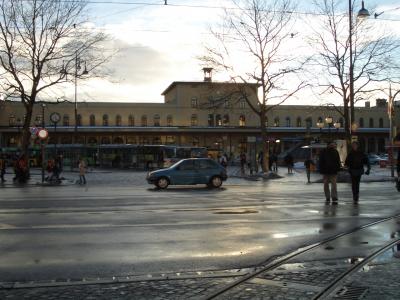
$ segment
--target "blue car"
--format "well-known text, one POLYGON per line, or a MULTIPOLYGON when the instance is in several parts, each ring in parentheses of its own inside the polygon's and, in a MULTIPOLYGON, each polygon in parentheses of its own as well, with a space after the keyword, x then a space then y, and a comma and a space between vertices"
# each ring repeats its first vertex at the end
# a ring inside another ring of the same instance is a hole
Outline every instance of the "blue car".
POLYGON ((213 160, 206 158, 193 158, 189 159, 184 159, 176 163, 169 168, 157 170, 149 173, 146 178, 149 184, 153 184, 160 189, 164 189, 171 185, 186 185, 205 184, 210 187, 217 188, 221 186, 223 181, 227 179, 226 169, 213 160))

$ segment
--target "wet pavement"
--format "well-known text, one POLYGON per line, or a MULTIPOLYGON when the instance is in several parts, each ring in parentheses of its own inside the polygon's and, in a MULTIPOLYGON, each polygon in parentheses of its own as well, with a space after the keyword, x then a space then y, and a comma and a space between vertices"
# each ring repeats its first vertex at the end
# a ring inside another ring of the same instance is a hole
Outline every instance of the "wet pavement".
MULTIPOLYGON (((196 299, 236 279, 231 272, 220 274, 221 270, 237 270, 240 274, 242 268, 251 268, 264 263, 270 258, 321 240, 336 234, 400 212, 399 195, 391 182, 363 183, 360 206, 352 206, 349 184, 339 184, 340 206, 324 206, 324 199, 321 184, 305 185, 303 173, 271 181, 256 181, 232 178, 219 190, 211 190, 200 187, 173 187, 165 191, 155 190, 144 182, 145 173, 124 171, 112 172, 97 171, 88 174, 88 186, 74 185, 74 173, 64 173, 71 184, 55 187, 29 185, 25 187, 9 185, 0 190, 0 282, 33 282, 44 285, 54 282, 94 283, 103 280, 104 284, 80 285, 47 288, 0 290, 0 298, 21 299, 26 296, 31 299, 131 299, 196 299), (113 276, 119 280, 129 277, 128 282, 111 283, 113 276), (173 279, 167 280, 161 274, 175 274, 173 279)), ((377 229, 376 234, 370 234, 355 241, 347 239, 334 247, 334 251, 322 251, 324 259, 335 259, 338 255, 347 256, 356 249, 367 249, 379 245, 390 230, 384 233, 377 229)), ((301 298, 301 294, 292 294, 291 299, 301 298)), ((272 284, 271 290, 281 288, 272 284)))

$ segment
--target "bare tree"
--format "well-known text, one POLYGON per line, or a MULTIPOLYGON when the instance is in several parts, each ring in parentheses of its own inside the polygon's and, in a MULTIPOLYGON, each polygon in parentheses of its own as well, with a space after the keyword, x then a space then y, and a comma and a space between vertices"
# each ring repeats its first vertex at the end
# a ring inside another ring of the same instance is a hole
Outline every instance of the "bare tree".
POLYGON ((30 141, 30 130, 33 108, 39 97, 44 91, 73 79, 67 76, 75 67, 76 57, 82 57, 87 63, 86 67, 89 72, 106 62, 106 58, 99 45, 106 40, 106 36, 101 33, 91 31, 88 27, 86 17, 86 1, 33 0, 0 0, 0 68, 1 76, 0 80, 1 92, 12 98, 19 98, 23 104, 26 111, 22 134, 22 152, 26 154, 30 141))
MULTIPOLYGON (((355 114, 354 105, 357 101, 366 100, 377 92, 381 90, 382 84, 391 78, 391 69, 395 70, 395 63, 391 54, 399 48, 399 41, 384 28, 378 28, 376 22, 372 24, 365 20, 349 21, 349 13, 343 13, 347 1, 325 0, 315 0, 315 4, 321 16, 317 18, 313 17, 311 24, 313 34, 309 41, 311 46, 317 53, 314 60, 313 73, 317 79, 319 87, 323 88, 322 94, 331 93, 336 94, 341 98, 342 106, 336 106, 336 110, 343 116, 346 135, 347 139, 350 140, 352 126, 355 121, 355 114), (350 77, 353 77, 354 89, 351 85, 350 77)), ((355 8, 354 1, 351 1, 351 10, 355 8)))
POLYGON ((302 66, 297 57, 290 56, 287 50, 289 42, 293 36, 292 29, 294 22, 293 14, 294 6, 291 0, 232 0, 234 8, 226 11, 220 31, 211 30, 216 42, 215 46, 206 46, 206 54, 200 59, 207 65, 227 73, 232 83, 237 83, 236 93, 247 102, 249 106, 259 118, 263 145, 264 160, 263 171, 268 171, 269 149, 267 137, 267 112, 284 102, 306 86, 305 82, 299 79, 294 75, 301 70, 302 66), (260 91, 256 102, 252 101, 252 96, 246 85, 258 84, 260 91))

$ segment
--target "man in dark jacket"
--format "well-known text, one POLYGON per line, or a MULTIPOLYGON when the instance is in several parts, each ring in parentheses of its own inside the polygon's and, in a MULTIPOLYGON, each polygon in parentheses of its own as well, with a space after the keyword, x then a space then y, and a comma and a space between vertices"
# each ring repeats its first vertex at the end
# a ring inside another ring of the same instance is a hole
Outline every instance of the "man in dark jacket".
POLYGON ((360 150, 358 142, 352 142, 352 149, 348 155, 346 159, 345 164, 348 168, 351 177, 352 187, 353 198, 354 204, 357 204, 359 200, 359 190, 361 177, 364 173, 364 165, 367 165, 367 170, 364 174, 369 175, 370 169, 370 165, 369 160, 366 154, 360 150))
POLYGON ((337 174, 341 167, 340 157, 338 152, 336 149, 337 146, 335 142, 329 142, 327 148, 322 150, 320 154, 319 163, 319 168, 320 172, 323 176, 324 187, 324 191, 326 199, 326 203, 329 204, 331 200, 333 205, 338 205, 337 186, 337 174))

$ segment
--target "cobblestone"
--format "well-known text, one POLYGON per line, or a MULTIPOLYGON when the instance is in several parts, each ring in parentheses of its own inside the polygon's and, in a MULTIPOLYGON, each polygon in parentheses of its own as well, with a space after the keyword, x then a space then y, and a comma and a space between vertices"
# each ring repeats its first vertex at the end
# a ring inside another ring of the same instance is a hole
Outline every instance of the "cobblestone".
MULTIPOLYGON (((400 282, 399 278, 400 270, 400 258, 397 253, 396 258, 394 255, 394 251, 390 250, 373 262, 366 266, 360 271, 351 276, 344 284, 344 286, 351 287, 367 287, 367 292, 363 298, 369 300, 386 300, 400 299, 400 282)), ((332 295, 331 299, 335 299, 332 295)))
POLYGON ((231 283, 236 278, 232 277, 222 278, 201 278, 178 280, 148 281, 112 284, 77 285, 73 286, 55 287, 47 287, 23 289, 7 289, 0 290, 0 299, 13 299, 11 300, 29 299, 60 300, 60 299, 73 300, 103 300, 152 299, 158 299, 162 300, 167 299, 198 299, 202 297, 206 294, 214 292, 223 285, 231 283))

